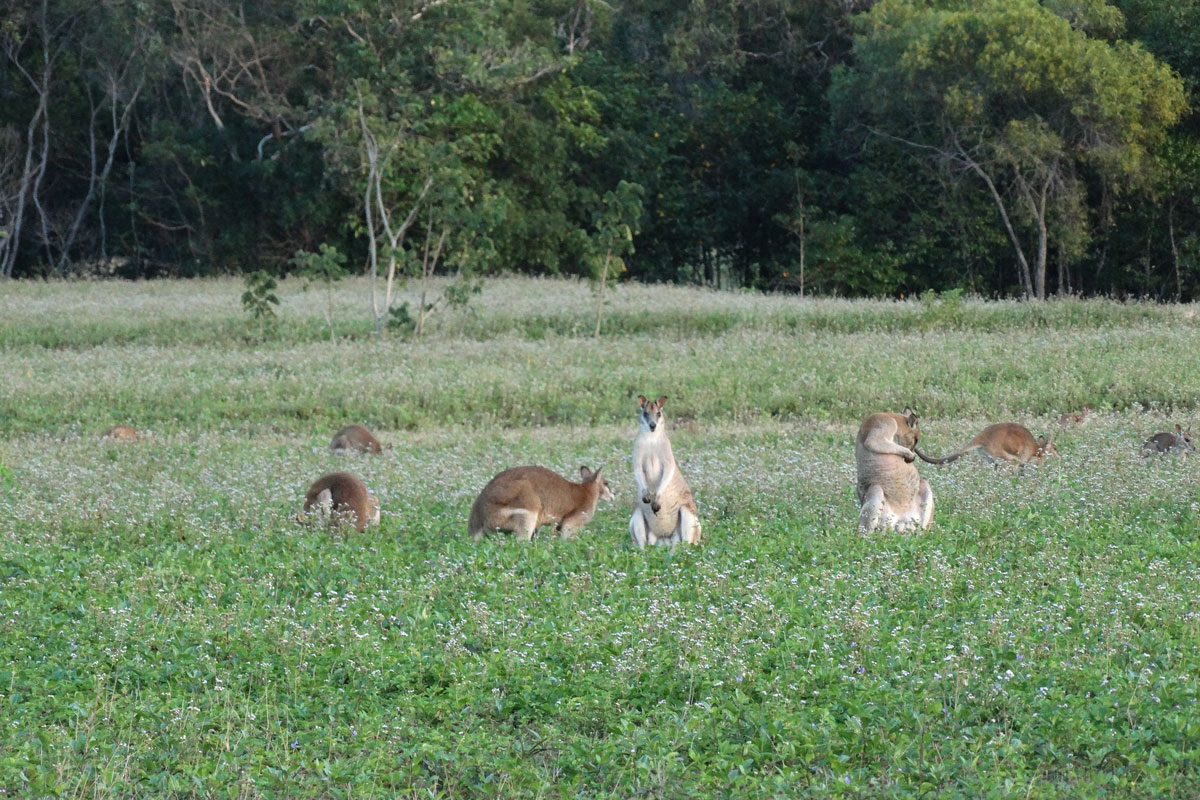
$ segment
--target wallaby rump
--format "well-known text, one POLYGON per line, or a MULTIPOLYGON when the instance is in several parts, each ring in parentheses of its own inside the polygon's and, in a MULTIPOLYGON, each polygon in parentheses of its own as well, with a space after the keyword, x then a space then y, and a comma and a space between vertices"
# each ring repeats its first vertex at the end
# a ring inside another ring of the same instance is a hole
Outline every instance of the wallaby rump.
POLYGON ((634 441, 633 456, 634 475, 637 487, 637 498, 630 522, 630 535, 635 546, 644 547, 648 544, 673 546, 679 543, 698 544, 701 537, 701 525, 693 495, 674 458, 662 410, 668 397, 662 396, 655 402, 639 394, 639 432, 634 441))
POLYGON ((556 527, 562 538, 571 538, 592 519, 599 499, 613 501, 614 495, 598 469, 593 472, 586 466, 580 467, 581 483, 574 483, 541 466, 523 466, 506 470, 498 474, 484 487, 473 504, 468 521, 468 533, 479 540, 485 532, 496 531, 514 532, 518 540, 529 541, 540 527, 550 524, 556 527))
POLYGON ((1090 407, 1085 405, 1080 412, 1070 413, 1064 413, 1059 416, 1059 424, 1064 427, 1068 427, 1072 426, 1085 424, 1095 413, 1090 407))
POLYGON ((325 521, 336 523, 344 522, 353 525, 360 533, 367 525, 378 525, 380 518, 379 501, 370 493, 363 482, 354 475, 344 472, 337 472, 323 476, 313 483, 307 492, 302 514, 297 514, 297 521, 306 524, 312 519, 305 514, 311 512, 325 521))
POLYGON ((379 454, 383 449, 379 442, 365 426, 354 424, 344 427, 335 434, 330 443, 330 450, 336 453, 353 452, 379 454))
POLYGON ((136 441, 141 438, 137 431, 131 426, 123 424, 119 424, 111 427, 103 432, 102 438, 109 438, 119 440, 136 441))
POLYGON ((1057 447, 1044 436, 1035 438, 1031 432, 1023 426, 1015 423, 999 423, 986 428, 974 437, 966 446, 943 458, 930 457, 919 450, 914 451, 925 461, 932 464, 943 464, 951 462, 970 452, 980 450, 990 461, 1007 463, 1017 466, 1022 466, 1029 463, 1041 464, 1046 456, 1058 454, 1057 447))
POLYGON ((868 535, 878 529, 907 533, 915 528, 926 529, 931 525, 934 506, 934 497, 929 483, 920 477, 914 462, 916 458, 915 448, 919 435, 917 416, 908 407, 902 414, 884 412, 872 414, 865 418, 855 439, 855 454, 857 474, 857 496, 861 506, 859 529, 868 535))

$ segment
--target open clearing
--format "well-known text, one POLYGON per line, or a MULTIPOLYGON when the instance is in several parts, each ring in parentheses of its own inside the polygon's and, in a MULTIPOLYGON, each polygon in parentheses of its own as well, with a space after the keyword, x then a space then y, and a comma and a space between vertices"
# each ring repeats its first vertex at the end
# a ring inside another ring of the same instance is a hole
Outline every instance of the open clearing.
POLYGON ((0 795, 91 797, 1044 797, 1194 797, 1200 794, 1200 455, 1143 459, 1138 448, 1151 433, 1196 419, 1200 388, 1200 321, 1194 308, 1070 301, 1047 304, 815 300, 624 284, 612 292, 604 336, 593 340, 594 296, 576 282, 507 279, 490 282, 472 310, 439 317, 424 342, 370 340, 365 282, 345 282, 334 297, 339 344, 330 344, 321 293, 284 281, 278 330, 261 336, 246 324, 239 281, 5 284, 0 301, 0 795), (938 498, 929 533, 862 537, 855 528, 853 437, 864 414, 911 404, 921 415, 923 448, 944 455, 990 422, 1012 420, 1054 435, 1063 456, 1019 475, 970 457, 947 467, 920 466, 938 498), (545 528, 528 547, 499 536, 478 545, 463 534, 471 500, 497 470, 537 462, 565 474, 601 463, 617 496, 576 541, 559 541, 545 528), (629 461, 638 393, 668 395, 667 416, 693 418, 670 435, 705 520, 699 549, 634 551, 626 533, 634 489, 629 461), (307 484, 333 468, 358 473, 382 500, 382 527, 340 538, 293 523, 307 484), (375 458, 330 455, 328 437, 345 422, 364 422, 395 449, 375 458), (98 432, 124 421, 149 434, 141 443, 102 442, 98 432), (1101 412, 1086 425, 1061 431, 1056 416, 1089 405, 1101 412))

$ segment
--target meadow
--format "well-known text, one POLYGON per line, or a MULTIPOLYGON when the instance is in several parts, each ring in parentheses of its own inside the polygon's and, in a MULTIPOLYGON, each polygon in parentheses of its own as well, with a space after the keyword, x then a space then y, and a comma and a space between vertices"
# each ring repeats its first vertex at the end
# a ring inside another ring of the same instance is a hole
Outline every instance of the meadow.
POLYGON ((257 330, 240 309, 238 280, 0 284, 0 796, 131 797, 639 797, 1194 797, 1200 794, 1200 454, 1143 458, 1139 446, 1151 434, 1198 418, 1200 322, 1196 307, 1067 300, 1038 305, 948 297, 890 301, 818 299, 622 284, 611 293, 603 336, 593 339, 595 296, 581 282, 494 279, 470 309, 439 316, 423 341, 371 338, 366 282, 348 281, 334 289, 335 344, 329 341, 324 294, 284 280, 276 328, 257 330), (921 415, 923 449, 944 455, 990 422, 1012 420, 1054 437, 1062 456, 1019 474, 970 457, 943 467, 920 465, 938 497, 933 529, 908 536, 857 533, 852 439, 864 414, 908 405, 921 415), (464 534, 471 500, 497 470, 536 462, 566 474, 601 465, 617 496, 573 542, 544 530, 527 546, 498 535, 478 544, 464 534), (638 394, 667 394, 675 453, 697 496, 706 538, 699 548, 633 550, 626 532, 634 490, 629 462, 638 394), (296 526, 293 518, 309 482, 334 468, 358 473, 382 501, 381 527, 347 535, 296 526), (331 455, 328 437, 345 422, 363 422, 394 448, 378 457, 331 455), (124 421, 146 434, 138 443, 101 440, 99 432, 124 421), (1057 415, 1089 405, 1100 412, 1085 425, 1062 430, 1057 415))

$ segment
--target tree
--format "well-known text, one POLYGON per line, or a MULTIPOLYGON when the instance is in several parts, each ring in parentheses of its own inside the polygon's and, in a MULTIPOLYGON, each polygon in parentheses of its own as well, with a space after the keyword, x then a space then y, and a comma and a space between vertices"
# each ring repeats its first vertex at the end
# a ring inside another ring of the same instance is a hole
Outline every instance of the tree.
POLYGON ((349 274, 345 268, 346 256, 335 247, 322 242, 318 252, 297 251, 291 262, 298 268, 299 275, 307 281, 305 288, 310 284, 319 283, 324 285, 326 293, 326 308, 324 313, 330 333, 331 343, 336 343, 336 336, 333 321, 333 284, 349 274))
POLYGON ((942 170, 968 172, 987 188, 1017 259, 1024 296, 1044 299, 1051 235, 1057 230, 1055 246, 1076 252, 1086 218, 1075 211, 1083 204, 1084 180, 1089 174, 1112 186, 1133 183, 1145 176, 1151 150, 1184 110, 1184 91, 1177 76, 1138 45, 1090 37, 1085 22, 1095 22, 1111 32, 1113 17, 1087 13, 1089 4, 1058 3, 1077 15, 1076 25, 1034 0, 995 0, 943 2, 931 5, 915 0, 883 0, 864 16, 855 42, 855 65, 837 70, 831 94, 835 111, 845 128, 903 145, 942 170))
POLYGON ((639 184, 621 180, 614 191, 606 192, 593 219, 594 232, 590 238, 587 250, 587 260, 590 276, 598 287, 597 316, 594 336, 599 337, 602 327, 605 289, 610 274, 619 274, 625 271, 623 256, 634 251, 634 236, 639 228, 643 209, 644 188, 639 184))
MULTIPOLYGON (((489 163, 503 145, 502 117, 496 109, 512 102, 530 84, 563 68, 563 54, 530 39, 511 40, 504 25, 498 25, 492 3, 475 1, 450 4, 429 0, 399 14, 392 4, 366 0, 354 3, 314 3, 322 24, 321 38, 331 55, 331 96, 328 112, 312 124, 315 133, 325 146, 327 162, 343 184, 354 187, 360 200, 361 222, 354 229, 365 238, 371 286, 371 306, 377 334, 382 336, 391 317, 396 290, 408 276, 420 276, 423 296, 414 319, 414 334, 422 335, 427 318, 443 305, 463 301, 471 294, 463 284, 431 298, 431 280, 437 269, 450 267, 458 277, 481 273, 494 249, 490 233, 500 224, 507 205, 489 174, 489 163), (410 235, 414 229, 425 233, 415 241, 410 235)), ((579 27, 571 41, 579 47, 579 27)))

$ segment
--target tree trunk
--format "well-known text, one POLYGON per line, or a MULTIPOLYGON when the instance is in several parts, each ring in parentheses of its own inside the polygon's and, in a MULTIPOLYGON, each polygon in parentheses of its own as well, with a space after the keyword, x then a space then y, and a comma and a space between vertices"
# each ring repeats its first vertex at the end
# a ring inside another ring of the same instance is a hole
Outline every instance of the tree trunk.
POLYGON ((1173 221, 1174 204, 1173 203, 1168 206, 1168 227, 1176 287, 1175 299, 1177 303, 1182 301, 1182 285, 1181 281, 1178 250, 1175 235, 1173 221))
POLYGON ((611 249, 606 252, 606 256, 603 264, 599 290, 596 327, 595 326, 594 337, 598 338, 601 332, 604 304, 604 294, 608 269, 612 254, 611 249))
POLYGON ((1036 273, 1036 292, 1038 300, 1046 300, 1046 282, 1048 247, 1048 233, 1046 221, 1046 203, 1049 184, 1049 179, 1042 187, 1036 212, 1038 227, 1038 243, 1036 273))
POLYGON ((144 82, 139 82, 118 118, 117 113, 117 87, 114 79, 110 84, 111 122, 113 129, 108 143, 106 160, 99 176, 96 171, 96 137, 95 128, 96 114, 93 113, 89 126, 89 138, 91 167, 88 182, 88 189, 63 243, 55 270, 61 273, 65 271, 66 264, 82 223, 86 216, 95 195, 97 183, 103 188, 106 184, 114 162, 116 149, 144 82))
POLYGON ((1026 299, 1033 299, 1035 295, 1028 261, 1025 255, 1020 241, 1008 215, 1005 204, 992 179, 978 163, 959 147, 961 161, 965 164, 983 180, 987 186, 1000 213, 1005 227, 1015 251, 1020 269, 1019 273, 1026 299))
POLYGON ((802 209, 800 217, 799 239, 800 243, 799 262, 799 294, 801 299, 804 299, 805 289, 805 233, 804 228, 805 216, 802 209))
POLYGON ((1047 267, 1048 243, 1048 232, 1046 220, 1046 204, 1050 185, 1053 180, 1053 176, 1047 176, 1037 196, 1019 172, 1016 177, 1017 184, 1037 224, 1037 244, 1036 261, 1034 267, 1034 296, 1039 300, 1045 300, 1045 283, 1047 267))

